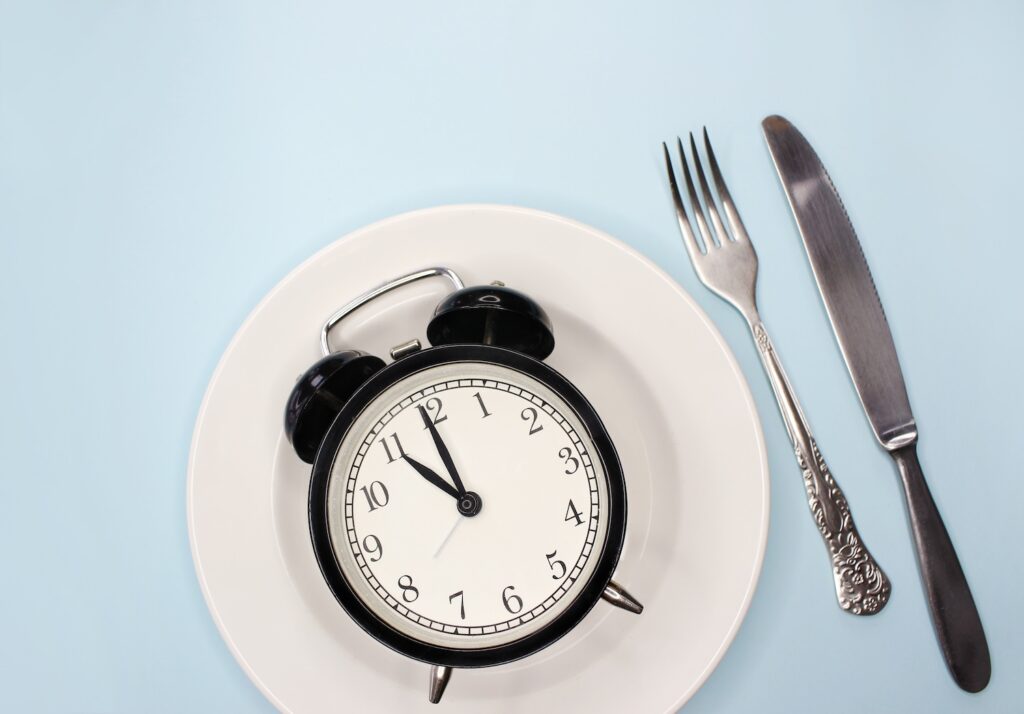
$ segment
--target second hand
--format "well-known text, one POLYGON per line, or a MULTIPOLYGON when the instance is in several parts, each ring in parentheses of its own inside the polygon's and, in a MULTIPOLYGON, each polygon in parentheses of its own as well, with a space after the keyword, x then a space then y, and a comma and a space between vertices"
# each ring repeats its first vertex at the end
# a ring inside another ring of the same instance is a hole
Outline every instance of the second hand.
POLYGON ((465 519, 459 518, 453 525, 435 552, 432 557, 436 559, 456 530, 459 524, 465 519))

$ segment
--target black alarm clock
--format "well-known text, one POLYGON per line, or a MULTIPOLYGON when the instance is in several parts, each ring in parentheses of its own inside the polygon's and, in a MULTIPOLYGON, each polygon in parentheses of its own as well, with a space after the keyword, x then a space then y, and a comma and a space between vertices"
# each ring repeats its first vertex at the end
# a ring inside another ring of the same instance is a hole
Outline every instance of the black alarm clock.
POLYGON ((299 458, 312 465, 308 515, 313 548, 325 581, 344 610, 372 637, 403 655, 431 664, 429 700, 438 703, 453 669, 499 665, 537 652, 575 628, 601 598, 636 614, 643 606, 612 579, 624 540, 627 512, 626 486, 616 450, 595 409, 570 381, 543 362, 555 345, 550 319, 536 301, 500 283, 467 288, 450 268, 429 268, 395 279, 354 300, 329 318, 321 331, 322 358, 300 378, 287 401, 285 431, 299 458), (435 276, 447 278, 455 289, 437 306, 426 332, 431 348, 412 340, 391 349, 392 363, 357 350, 332 352, 327 335, 339 321, 376 297, 414 281, 435 276))

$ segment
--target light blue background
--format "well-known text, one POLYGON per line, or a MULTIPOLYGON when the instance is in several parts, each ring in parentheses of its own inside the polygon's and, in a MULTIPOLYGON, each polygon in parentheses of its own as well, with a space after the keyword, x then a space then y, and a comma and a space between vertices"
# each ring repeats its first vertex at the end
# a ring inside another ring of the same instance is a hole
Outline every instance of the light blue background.
POLYGON ((185 522, 186 457, 195 414, 217 359, 249 310, 292 266, 352 229, 401 211, 447 203, 502 202, 556 211, 615 234, 654 259, 696 297, 735 348, 761 411, 773 473, 771 532, 763 576, 749 616, 730 652, 686 712, 1020 712, 1022 662, 1021 473, 1021 199, 1024 5, 1008 2, 549 3, 4 2, 0 3, 0 365, 4 374, 0 490, 0 709, 21 712, 267 712, 271 708, 236 665, 207 613, 193 573, 185 522), (964 564, 987 629, 995 671, 988 691, 972 697, 959 691, 945 672, 924 606, 894 467, 874 442, 843 366, 758 129, 761 117, 775 111, 791 118, 817 146, 851 211, 894 331, 921 430, 924 467, 964 564), (852 503, 862 534, 895 583, 889 609, 869 620, 840 613, 780 419, 740 317, 697 283, 680 244, 662 172, 659 141, 707 124, 761 260, 760 305, 831 465, 852 503))

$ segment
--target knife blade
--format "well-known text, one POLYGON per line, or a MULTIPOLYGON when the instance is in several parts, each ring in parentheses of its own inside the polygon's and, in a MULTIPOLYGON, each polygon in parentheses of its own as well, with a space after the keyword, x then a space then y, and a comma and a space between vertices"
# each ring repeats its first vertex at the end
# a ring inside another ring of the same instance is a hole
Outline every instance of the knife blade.
POLYGON ((786 119, 776 115, 765 118, 761 124, 770 153, 791 208, 837 341, 866 415, 879 442, 896 461, 900 472, 921 573, 938 642, 953 678, 961 688, 974 693, 985 688, 991 675, 990 655, 981 621, 960 562, 926 483, 917 455, 918 434, 892 335, 859 242, 840 197, 817 154, 800 132, 786 119))
POLYGON ((877 438, 886 449, 896 448, 916 438, 916 426, 891 333, 860 245, 842 203, 817 155, 794 126, 781 117, 769 117, 764 124, 768 145, 794 214, 834 331, 865 411, 877 438))

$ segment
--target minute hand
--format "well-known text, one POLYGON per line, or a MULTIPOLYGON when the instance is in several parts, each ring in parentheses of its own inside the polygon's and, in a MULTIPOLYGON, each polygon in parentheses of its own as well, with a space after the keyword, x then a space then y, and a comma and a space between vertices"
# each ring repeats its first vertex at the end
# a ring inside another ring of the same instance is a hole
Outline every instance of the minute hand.
POLYGON ((453 460, 436 427, 432 419, 423 406, 417 406, 426 427, 430 432, 438 452, 459 494, 462 495, 466 493, 466 490, 454 464, 453 460))

